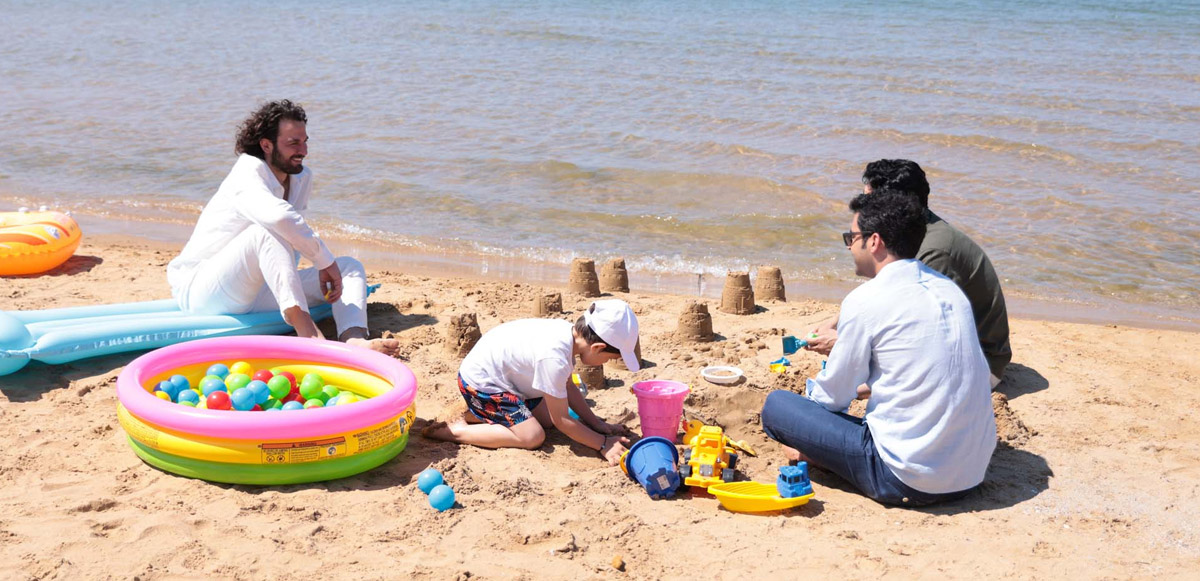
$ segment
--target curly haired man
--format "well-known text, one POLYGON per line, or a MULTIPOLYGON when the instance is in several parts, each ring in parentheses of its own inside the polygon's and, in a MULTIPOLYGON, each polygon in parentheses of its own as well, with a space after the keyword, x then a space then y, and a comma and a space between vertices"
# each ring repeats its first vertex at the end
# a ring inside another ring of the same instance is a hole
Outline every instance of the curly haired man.
POLYGON ((168 264, 168 281, 182 311, 200 314, 238 314, 278 309, 300 337, 318 338, 322 336, 309 313, 309 305, 330 302, 339 340, 393 355, 399 347, 395 340, 369 339, 365 306, 367 293, 363 265, 351 257, 335 257, 308 225, 301 213, 307 208, 312 188, 312 172, 302 164, 307 154, 306 112, 298 104, 285 100, 265 103, 239 126, 235 143, 236 163, 200 216, 194 232, 180 255, 168 264), (309 260, 314 267, 298 270, 299 255, 309 260))

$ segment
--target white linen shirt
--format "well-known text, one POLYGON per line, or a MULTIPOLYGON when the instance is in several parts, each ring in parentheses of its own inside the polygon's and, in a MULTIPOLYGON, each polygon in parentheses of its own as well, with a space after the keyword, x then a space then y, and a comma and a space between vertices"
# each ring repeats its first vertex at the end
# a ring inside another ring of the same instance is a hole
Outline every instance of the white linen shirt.
POLYGON ((307 258, 320 271, 334 262, 334 256, 306 223, 301 213, 307 207, 312 188, 312 172, 306 167, 298 174, 291 175, 289 200, 284 200, 284 188, 264 161, 248 154, 242 154, 203 211, 189 240, 180 255, 168 264, 167 275, 174 297, 185 297, 197 268, 250 226, 257 224, 278 236, 291 246, 294 252, 307 258))
POLYGON ((508 392, 525 399, 549 396, 567 398, 566 383, 570 378, 574 361, 572 324, 567 321, 551 319, 522 319, 501 324, 484 335, 463 360, 459 373, 466 384, 485 394, 508 392))
POLYGON ((884 462, 903 483, 919 491, 937 494, 966 490, 982 482, 997 440, 987 363, 978 340, 971 305, 956 284, 917 260, 899 260, 884 266, 877 276, 849 293, 842 303, 838 325, 838 336, 824 370, 807 382, 807 397, 833 411, 845 410, 855 398, 857 387, 865 382, 871 389, 865 419, 877 449, 884 462))

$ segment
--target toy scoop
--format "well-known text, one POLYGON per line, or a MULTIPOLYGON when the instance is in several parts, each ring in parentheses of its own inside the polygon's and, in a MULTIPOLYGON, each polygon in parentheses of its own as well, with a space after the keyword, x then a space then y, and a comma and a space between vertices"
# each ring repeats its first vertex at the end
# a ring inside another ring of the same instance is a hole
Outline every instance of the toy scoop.
POLYGON ((782 343, 783 352, 785 355, 797 353, 800 349, 809 345, 808 339, 816 339, 819 335, 815 333, 810 333, 807 338, 802 340, 792 336, 783 336, 782 343))

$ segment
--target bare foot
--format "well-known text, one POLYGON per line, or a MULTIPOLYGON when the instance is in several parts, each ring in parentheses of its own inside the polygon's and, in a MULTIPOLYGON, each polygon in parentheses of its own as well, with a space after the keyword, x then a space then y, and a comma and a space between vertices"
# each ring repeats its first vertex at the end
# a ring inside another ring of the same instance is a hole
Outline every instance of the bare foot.
POLYGON ((798 450, 787 446, 782 446, 785 458, 791 463, 793 464, 801 461, 806 462, 811 466, 815 466, 810 459, 798 450))
POLYGON ((345 341, 347 344, 365 348, 394 357, 399 354, 399 344, 397 340, 393 339, 376 339, 350 338, 345 341))
MULTIPOLYGON (((454 427, 446 422, 439 420, 430 422, 430 424, 420 430, 421 436, 428 439, 450 442, 458 442, 454 427)), ((460 425, 456 421, 455 426, 460 425)))

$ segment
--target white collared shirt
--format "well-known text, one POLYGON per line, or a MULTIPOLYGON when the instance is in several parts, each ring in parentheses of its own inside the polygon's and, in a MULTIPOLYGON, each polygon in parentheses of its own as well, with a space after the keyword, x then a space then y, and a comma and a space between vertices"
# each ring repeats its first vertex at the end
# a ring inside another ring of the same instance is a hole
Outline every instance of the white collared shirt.
POLYGON ((909 487, 928 493, 948 493, 968 489, 982 482, 997 440, 987 363, 980 346, 969 301, 955 283, 918 261, 899 260, 884 266, 877 276, 849 293, 842 303, 838 325, 838 336, 824 370, 807 382, 808 397, 832 411, 844 410, 855 399, 857 386, 865 383, 872 389, 865 418, 880 456, 896 476, 909 487))
POLYGON ((277 235, 290 245, 295 252, 311 261, 317 269, 324 269, 334 262, 333 255, 307 224, 301 214, 307 207, 312 188, 312 172, 306 167, 298 174, 290 175, 289 200, 284 200, 284 188, 264 161, 247 154, 242 154, 203 211, 189 240, 180 255, 170 262, 167 271, 168 279, 175 297, 185 296, 197 268, 251 225, 258 224, 277 235))

